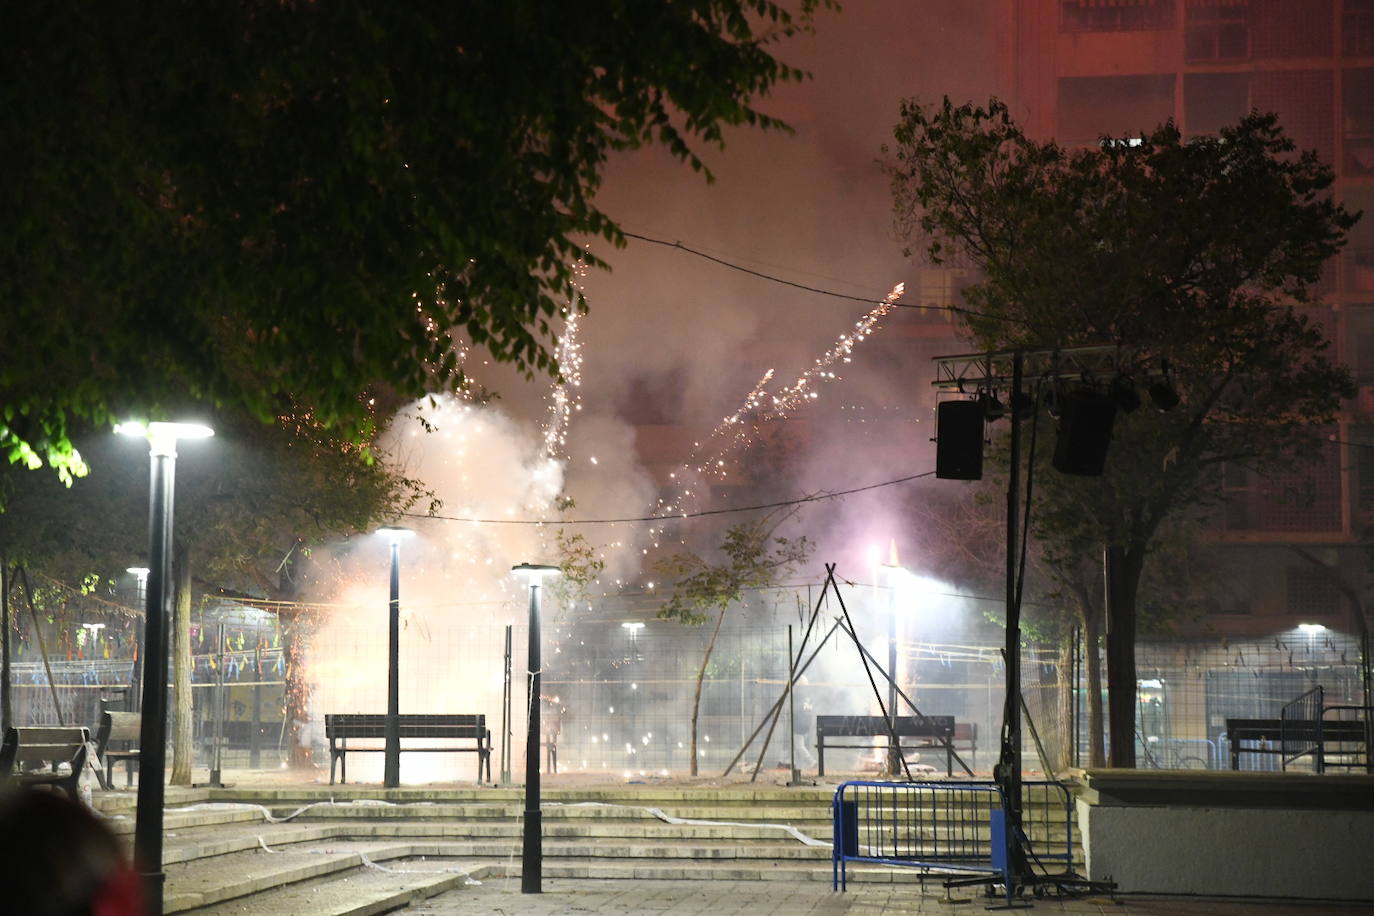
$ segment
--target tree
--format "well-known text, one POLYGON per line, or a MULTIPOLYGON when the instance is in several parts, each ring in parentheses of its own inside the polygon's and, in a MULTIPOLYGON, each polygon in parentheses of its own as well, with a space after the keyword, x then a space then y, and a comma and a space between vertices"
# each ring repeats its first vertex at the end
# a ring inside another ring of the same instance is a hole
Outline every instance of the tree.
POLYGON ((794 512, 779 515, 770 514, 752 522, 740 522, 727 529, 719 549, 720 561, 714 563, 691 551, 673 554, 658 561, 655 569, 673 580, 670 598, 658 612, 658 616, 696 627, 710 621, 710 611, 715 611, 715 622, 696 675, 691 717, 689 759, 690 776, 698 775, 697 733, 703 683, 722 624, 729 610, 746 602, 745 593, 774 586, 788 571, 806 561, 812 547, 805 537, 794 539, 775 535, 778 529, 794 512))
MULTIPOLYGON (((211 419, 218 435, 202 444, 181 449, 176 480, 175 623, 172 634, 174 660, 189 666, 189 624, 194 592, 258 596, 279 601, 295 597, 292 558, 329 539, 368 529, 413 507, 427 495, 421 484, 395 471, 384 461, 360 462, 359 447, 300 417, 269 427, 244 414, 222 411, 211 419)), ((78 439, 95 469, 68 489, 51 475, 29 475, 0 517, 0 556, 63 581, 80 582, 91 573, 110 580, 146 553, 147 445, 108 434, 93 433, 78 439)), ((173 754, 173 780, 190 784, 190 733, 179 728, 173 754)), ((173 699, 179 722, 189 727, 191 708, 188 666, 173 699)), ((307 699, 295 665, 288 667, 288 701, 302 703, 307 699)), ((275 605, 287 641, 293 639, 298 622, 285 605, 275 605)), ((26 471, 4 466, 0 475, 28 475, 26 471)))
POLYGON ((799 0, 794 14, 772 0, 560 4, 543 0, 483 0, 461 4, 293 2, 230 0, 194 5, 156 1, 132 5, 28 4, 8 11, 0 39, 0 211, 8 222, 0 238, 0 335, 11 344, 0 366, 0 445, 12 463, 53 466, 65 480, 86 470, 68 432, 73 417, 100 426, 128 411, 165 414, 189 401, 246 410, 264 421, 309 404, 316 422, 360 442, 371 436, 366 391, 383 382, 405 400, 461 384, 462 355, 470 344, 526 372, 553 372, 550 317, 583 304, 575 282, 576 261, 605 266, 581 244, 589 237, 624 244, 618 225, 592 201, 609 153, 654 143, 701 171, 695 144, 722 145, 727 126, 786 127, 753 106, 773 86, 805 75, 771 56, 771 45, 810 27, 815 9, 833 0, 799 0))
POLYGON ((953 106, 948 99, 939 107, 904 102, 889 169, 899 230, 937 262, 951 250, 970 258, 983 275, 966 293, 961 321, 978 346, 991 350, 1117 344, 1120 376, 1128 383, 1164 373, 1182 401, 1168 412, 1147 408, 1118 414, 1105 472, 1101 477, 1038 476, 1035 535, 1058 546, 1063 563, 1105 558, 1111 764, 1134 765, 1134 641, 1141 576, 1168 523, 1220 499, 1219 468, 1229 462, 1263 472, 1291 466, 1315 452, 1342 399, 1354 394, 1349 372, 1332 362, 1322 328, 1301 307, 1316 303, 1315 288, 1323 263, 1339 250, 1356 218, 1328 196, 1333 174, 1311 151, 1297 155, 1272 114, 1252 114, 1216 136, 1184 141, 1171 121, 1136 139, 1105 139, 1096 149, 1070 150, 1030 139, 1014 124, 1003 104, 953 106))

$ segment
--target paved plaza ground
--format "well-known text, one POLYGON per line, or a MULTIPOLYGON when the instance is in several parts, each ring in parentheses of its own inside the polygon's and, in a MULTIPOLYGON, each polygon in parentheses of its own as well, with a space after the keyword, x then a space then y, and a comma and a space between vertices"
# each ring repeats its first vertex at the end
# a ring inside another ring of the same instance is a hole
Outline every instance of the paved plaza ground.
MULTIPOLYGON (((566 914, 593 914, 675 916, 830 916, 834 914, 958 914, 964 916, 984 913, 991 901, 976 890, 954 895, 958 903, 944 903, 944 889, 935 881, 923 889, 915 885, 855 886, 839 894, 823 883, 785 884, 778 882, 724 881, 702 882, 580 879, 572 880, 546 879, 543 894, 521 894, 518 878, 494 880, 448 892, 401 911, 429 916, 559 916, 566 914)), ((1026 912, 1059 916, 1336 916, 1374 913, 1374 906, 1308 902, 1223 901, 1194 898, 1124 898, 1090 897, 1078 899, 1036 899, 1026 912)))

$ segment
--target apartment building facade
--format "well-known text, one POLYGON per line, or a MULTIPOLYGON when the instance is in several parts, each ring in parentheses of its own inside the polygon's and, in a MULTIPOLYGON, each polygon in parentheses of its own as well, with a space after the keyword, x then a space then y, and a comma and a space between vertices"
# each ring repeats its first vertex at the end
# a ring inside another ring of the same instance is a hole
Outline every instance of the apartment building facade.
MULTIPOLYGON (((1031 135, 1071 146, 1097 143, 1102 135, 1131 136, 1171 118, 1187 137, 1212 134, 1252 110, 1274 111, 1300 149, 1313 149, 1337 171, 1336 195, 1352 210, 1374 211, 1374 0, 1001 0, 996 17, 1000 83, 1015 116, 1031 135)), ((1367 218, 1355 227, 1345 251, 1329 265, 1320 285, 1323 302, 1312 314, 1329 328, 1336 350, 1356 375, 1361 394, 1327 435, 1319 459, 1292 474, 1261 477, 1239 467, 1228 469, 1224 482, 1229 497, 1216 522, 1229 567, 1225 587, 1212 597, 1203 627, 1235 635, 1281 632, 1300 623, 1321 623, 1349 632, 1352 605, 1341 583, 1362 589, 1370 566, 1366 545, 1374 525, 1374 219, 1367 218)))

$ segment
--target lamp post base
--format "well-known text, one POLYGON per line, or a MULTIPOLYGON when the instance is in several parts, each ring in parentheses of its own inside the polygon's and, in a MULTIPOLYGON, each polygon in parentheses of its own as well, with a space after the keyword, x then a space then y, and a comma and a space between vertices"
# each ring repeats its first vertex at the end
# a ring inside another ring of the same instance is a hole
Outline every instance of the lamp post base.
POLYGON ((524 822, 521 888, 521 893, 542 893, 542 812, 538 810, 524 812, 524 822))

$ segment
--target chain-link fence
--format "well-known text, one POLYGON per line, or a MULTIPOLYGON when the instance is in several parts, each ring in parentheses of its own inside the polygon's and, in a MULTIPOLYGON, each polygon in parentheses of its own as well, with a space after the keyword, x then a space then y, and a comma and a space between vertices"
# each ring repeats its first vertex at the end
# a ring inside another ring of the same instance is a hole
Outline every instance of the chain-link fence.
MULTIPOLYGON (((880 588, 845 587, 843 604, 802 588, 769 592, 698 627, 656 618, 661 602, 644 596, 607 599, 571 612, 551 605, 543 628, 541 728, 546 744, 556 746, 559 771, 602 772, 629 779, 688 774, 694 754, 701 776, 787 768, 794 758, 802 772, 816 772, 815 720, 818 715, 880 715, 889 707, 888 660, 893 655, 899 690, 925 715, 952 716, 966 737, 958 752, 977 774, 988 774, 997 758, 1005 697, 1002 633, 970 600, 906 614, 880 588), (796 665, 796 690, 788 697, 789 671, 796 665)), ((215 736, 221 736, 222 767, 277 767, 296 754, 327 765, 322 723, 325 713, 384 712, 387 657, 385 609, 319 608, 310 624, 295 623, 302 650, 297 668, 275 617, 206 613, 192 628, 193 727, 200 766, 208 765, 215 736), (300 691, 302 718, 294 723, 286 714, 291 692, 300 691)), ((1230 768, 1227 720, 1277 718, 1283 705, 1317 685, 1330 705, 1362 707, 1359 642, 1348 633, 1279 624, 1271 635, 1247 638, 1143 639, 1137 648, 1137 765, 1149 768, 1230 768)), ((494 603, 480 608, 404 608, 399 657, 401 713, 484 713, 506 770, 522 773, 525 736, 527 627, 522 609, 494 603), (508 718, 504 687, 507 669, 511 680, 508 718)), ((1024 766, 1031 774, 1089 762, 1092 743, 1106 737, 1091 733, 1084 647, 1024 646, 1022 695, 1025 702, 1024 766)), ((136 707, 133 658, 50 659, 46 665, 29 657, 12 665, 12 724, 58 722, 98 727, 100 707, 136 707)), ((469 761, 438 754, 402 755, 403 780, 468 779, 469 761)), ((826 748, 827 773, 878 773, 886 762, 877 748, 826 748)), ((350 765, 350 776, 363 781, 380 778, 381 755, 371 754, 350 765)), ((1242 769, 1273 769, 1282 765, 1277 754, 1242 754, 1242 769)), ((908 762, 943 771, 943 754, 923 751, 908 762)), ((897 700, 898 714, 914 713, 906 699, 897 700)))

